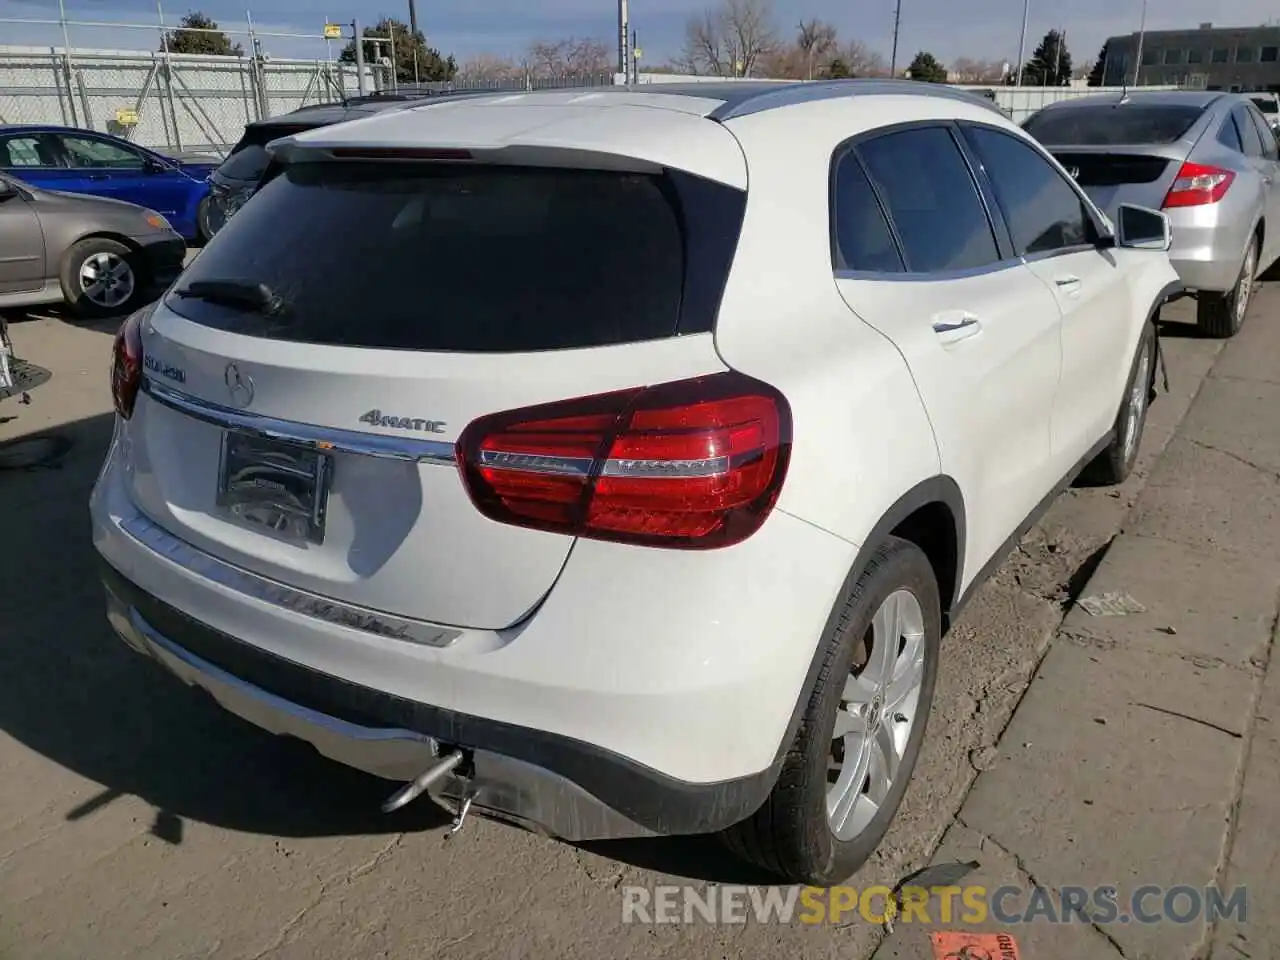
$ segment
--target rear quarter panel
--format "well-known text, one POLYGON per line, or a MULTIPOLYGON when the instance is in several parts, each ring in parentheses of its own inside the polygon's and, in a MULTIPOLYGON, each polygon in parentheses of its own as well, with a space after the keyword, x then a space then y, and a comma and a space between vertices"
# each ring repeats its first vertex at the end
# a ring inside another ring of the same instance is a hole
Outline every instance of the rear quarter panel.
MULTIPOLYGON (((895 98, 877 98, 878 108, 848 100, 819 102, 738 118, 727 124, 743 145, 748 161, 749 191, 742 236, 722 302, 717 329, 717 347, 728 365, 773 384, 789 398, 794 422, 794 446, 788 475, 778 507, 860 546, 888 509, 909 489, 939 472, 940 458, 928 418, 902 356, 893 344, 854 315, 841 297, 834 281, 830 242, 829 169, 835 147, 862 128, 894 122, 895 98)), ((920 97, 898 105, 916 110, 920 97)), ((942 110, 954 110, 957 104, 943 102, 942 110)))

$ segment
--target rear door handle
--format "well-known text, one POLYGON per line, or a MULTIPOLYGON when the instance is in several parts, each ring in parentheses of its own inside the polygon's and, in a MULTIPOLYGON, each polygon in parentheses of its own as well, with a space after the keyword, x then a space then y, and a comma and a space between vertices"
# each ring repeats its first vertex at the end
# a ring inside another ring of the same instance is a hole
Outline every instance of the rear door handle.
POLYGON ((940 314, 934 317, 932 321, 933 330, 943 344, 951 344, 975 335, 981 332, 981 323, 977 317, 969 313, 960 312, 951 314, 940 314))
POLYGON ((1068 294, 1075 294, 1079 292, 1082 282, 1079 278, 1073 275, 1067 275, 1055 279, 1055 286, 1061 291, 1068 294))

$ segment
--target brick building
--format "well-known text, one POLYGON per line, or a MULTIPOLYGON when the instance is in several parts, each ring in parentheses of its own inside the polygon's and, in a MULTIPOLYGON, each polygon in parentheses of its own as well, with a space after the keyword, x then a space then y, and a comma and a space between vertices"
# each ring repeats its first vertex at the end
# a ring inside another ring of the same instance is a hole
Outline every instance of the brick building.
MULTIPOLYGON (((1142 63, 1138 71, 1138 85, 1185 85, 1207 90, 1250 91, 1259 90, 1280 91, 1280 26, 1217 27, 1205 22, 1198 29, 1147 31, 1142 41, 1142 63)), ((1134 83, 1139 33, 1109 38, 1103 76, 1105 86, 1120 86, 1134 83)))

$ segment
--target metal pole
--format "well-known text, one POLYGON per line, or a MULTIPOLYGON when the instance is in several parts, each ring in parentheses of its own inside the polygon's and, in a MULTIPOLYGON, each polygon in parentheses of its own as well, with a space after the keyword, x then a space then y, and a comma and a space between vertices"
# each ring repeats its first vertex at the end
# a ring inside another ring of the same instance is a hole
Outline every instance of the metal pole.
POLYGON ((627 0, 618 0, 618 73, 622 74, 623 83, 631 76, 631 53, 629 49, 631 37, 631 10, 627 0))
POLYGON ((391 65, 390 70, 391 88, 393 93, 398 91, 398 62, 396 58, 394 31, 394 23, 388 20, 389 47, 391 65))
POLYGON ((409 0, 409 24, 412 37, 415 41, 418 34, 418 24, 416 8, 416 0, 409 0))
POLYGON ((1016 85, 1021 87, 1023 80, 1023 73, 1025 61, 1025 52, 1026 38, 1029 16, 1029 8, 1030 0, 1024 0, 1024 11, 1019 49, 1017 77, 1016 85))
POLYGON ((62 60, 63 72, 66 85, 67 95, 71 108, 72 126, 79 126, 73 86, 73 81, 71 59, 71 52, 64 0, 59 0, 59 17, 64 43, 62 60))
POLYGON ((1133 86, 1139 86, 1140 74, 1145 36, 1145 20, 1147 9, 1147 0, 1143 0, 1141 17, 1135 61, 1133 86))
POLYGON ((362 97, 366 95, 365 65, 362 36, 360 32, 358 20, 353 20, 352 24, 355 48, 358 94, 362 97))
POLYGON ((173 131, 173 146, 179 150, 183 148, 175 97, 173 90, 173 79, 171 58, 165 30, 165 24, 161 0, 157 0, 157 11, 162 41, 162 49, 164 64, 165 95, 168 102, 173 131))
POLYGON ((896 65, 898 48, 901 8, 901 0, 897 0, 895 11, 890 72, 890 79, 896 78, 896 65))

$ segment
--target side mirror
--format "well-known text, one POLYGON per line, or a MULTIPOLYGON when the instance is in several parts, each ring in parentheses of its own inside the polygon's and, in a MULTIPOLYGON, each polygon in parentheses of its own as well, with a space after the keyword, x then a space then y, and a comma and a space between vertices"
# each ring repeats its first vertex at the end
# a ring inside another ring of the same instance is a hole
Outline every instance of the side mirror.
POLYGON ((1167 251, 1172 247, 1172 231, 1168 216, 1160 211, 1132 204, 1120 204, 1118 211, 1117 245, 1124 248, 1167 251))
POLYGON ((0 199, 8 198, 15 195, 17 191, 13 185, 6 180, 0 178, 0 199))
POLYGON ((157 174, 167 172, 168 166, 162 162, 152 157, 146 157, 144 160, 144 170, 150 174, 157 174))

